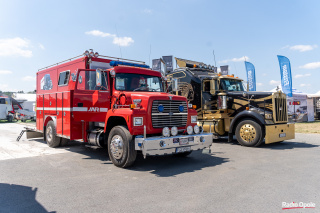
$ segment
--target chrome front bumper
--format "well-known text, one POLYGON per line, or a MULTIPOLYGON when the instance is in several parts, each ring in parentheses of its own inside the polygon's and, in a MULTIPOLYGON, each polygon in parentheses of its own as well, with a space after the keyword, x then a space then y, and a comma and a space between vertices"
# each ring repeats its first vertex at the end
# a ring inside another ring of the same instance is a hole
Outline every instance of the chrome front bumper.
POLYGON ((210 147, 212 144, 213 138, 212 133, 201 133, 203 134, 185 135, 181 135, 169 137, 152 137, 146 138, 140 137, 142 138, 136 137, 135 140, 135 150, 139 150, 143 152, 144 157, 151 155, 160 155, 175 154, 178 147, 190 147, 190 150, 201 150, 210 147), (186 139, 188 141, 186 144, 186 139))

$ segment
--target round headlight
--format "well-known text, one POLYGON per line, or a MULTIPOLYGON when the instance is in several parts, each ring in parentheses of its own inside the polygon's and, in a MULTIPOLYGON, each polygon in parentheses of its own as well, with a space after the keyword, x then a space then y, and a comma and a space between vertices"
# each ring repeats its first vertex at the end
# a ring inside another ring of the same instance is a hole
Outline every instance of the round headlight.
POLYGON ((179 112, 183 112, 184 111, 184 107, 185 106, 181 105, 179 107, 179 112))
POLYGON ((94 57, 98 57, 99 55, 99 53, 97 52, 95 52, 94 57))
POLYGON ((171 134, 172 136, 176 136, 178 133, 178 128, 176 127, 172 127, 171 130, 171 134))
POLYGON ((87 49, 84 53, 85 56, 89 56, 89 51, 87 49))
POLYGON ((159 105, 158 108, 158 112, 163 112, 164 110, 164 106, 163 105, 159 105))
POLYGON ((170 135, 170 129, 168 127, 164 127, 162 131, 162 135, 165 137, 169 137, 170 135))
POLYGON ((192 126, 188 126, 187 128, 187 132, 189 135, 193 134, 193 130, 192 126))
POLYGON ((200 130, 199 126, 197 125, 195 125, 193 130, 194 130, 195 135, 196 134, 199 134, 200 130))
POLYGON ((203 66, 204 69, 207 69, 207 65, 205 63, 203 66))

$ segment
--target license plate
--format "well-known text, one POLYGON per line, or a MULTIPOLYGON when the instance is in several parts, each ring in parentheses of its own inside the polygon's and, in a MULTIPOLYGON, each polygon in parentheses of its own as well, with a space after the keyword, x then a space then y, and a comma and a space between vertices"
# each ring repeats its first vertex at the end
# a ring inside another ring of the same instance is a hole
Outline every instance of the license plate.
POLYGON ((286 137, 286 133, 282 133, 280 134, 279 135, 280 139, 282 137, 286 137))
POLYGON ((189 143, 189 142, 188 138, 180 138, 179 141, 180 146, 181 145, 185 145, 189 143))
POLYGON ((180 153, 187 152, 191 151, 191 147, 177 147, 176 149, 176 153, 180 153))

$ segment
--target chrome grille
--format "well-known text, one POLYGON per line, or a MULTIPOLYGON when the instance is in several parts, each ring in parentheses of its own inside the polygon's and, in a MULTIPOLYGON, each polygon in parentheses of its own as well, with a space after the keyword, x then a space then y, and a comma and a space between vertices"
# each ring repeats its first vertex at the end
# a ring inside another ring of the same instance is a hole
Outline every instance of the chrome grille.
POLYGON ((172 127, 174 126, 178 127, 182 127, 186 126, 187 123, 188 113, 187 103, 183 101, 167 100, 154 100, 152 106, 152 124, 154 128, 172 127), (163 104, 164 110, 162 113, 158 112, 158 106, 163 104), (181 104, 184 108, 183 112, 179 112, 179 107, 181 104))
POLYGON ((274 93, 273 96, 273 114, 274 122, 277 123, 286 123, 288 119, 287 118, 287 102, 286 95, 283 93, 274 93))

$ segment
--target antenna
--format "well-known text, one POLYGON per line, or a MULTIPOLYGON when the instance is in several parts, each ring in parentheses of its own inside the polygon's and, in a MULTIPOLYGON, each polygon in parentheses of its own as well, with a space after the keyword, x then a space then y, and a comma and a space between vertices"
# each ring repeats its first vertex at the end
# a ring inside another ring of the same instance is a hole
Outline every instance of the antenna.
POLYGON ((215 65, 216 68, 216 62, 214 50, 213 49, 213 53, 215 65))
MULTIPOLYGON (((120 56, 122 59, 122 53, 120 43, 118 43, 118 44, 120 51, 120 56)), ((117 30, 117 26, 115 25, 116 31, 116 35, 119 39, 118 31, 117 30)))
MULTIPOLYGON (((149 58, 149 66, 151 63, 150 59, 151 55, 151 45, 150 43, 150 47, 149 58)), ((151 67, 152 67, 152 66, 151 65, 151 67)))

